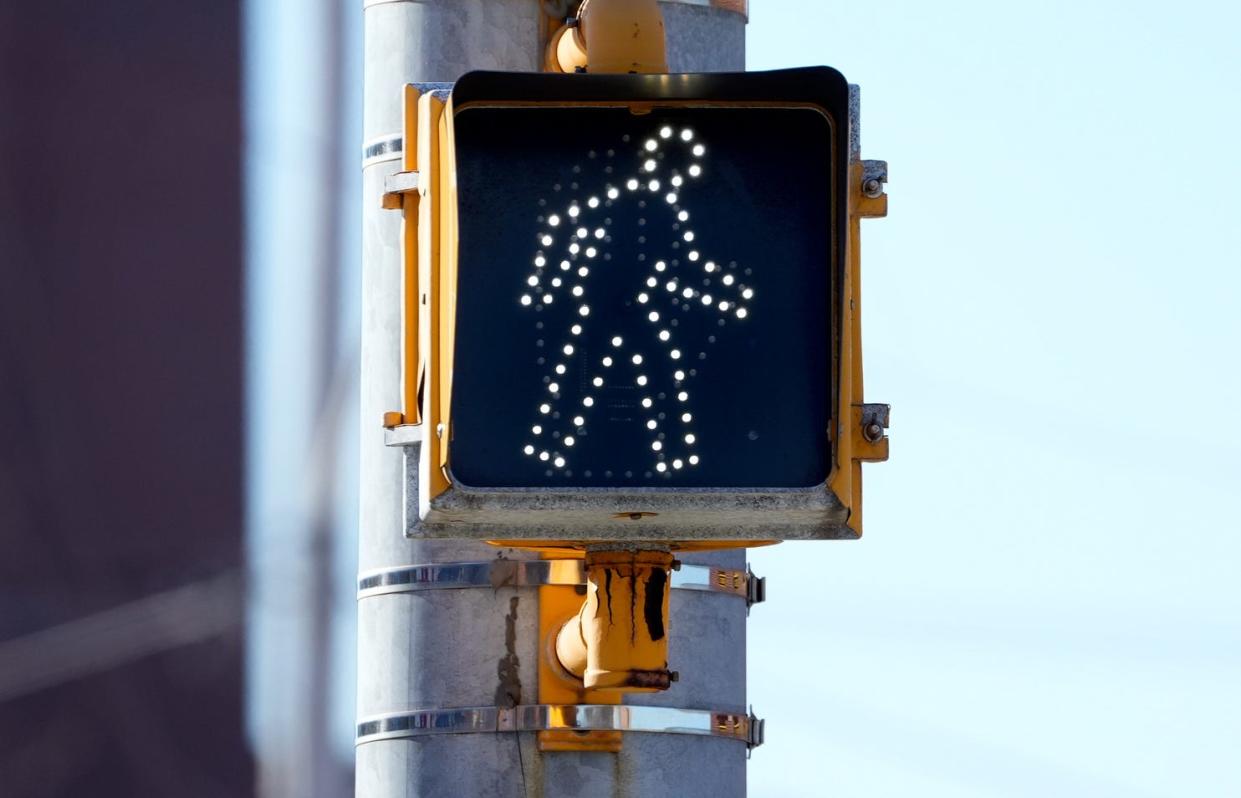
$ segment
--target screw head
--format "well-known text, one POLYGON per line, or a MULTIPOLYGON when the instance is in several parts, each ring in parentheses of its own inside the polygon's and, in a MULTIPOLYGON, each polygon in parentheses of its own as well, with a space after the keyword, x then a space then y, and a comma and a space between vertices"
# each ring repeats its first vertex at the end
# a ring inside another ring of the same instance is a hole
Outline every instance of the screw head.
POLYGON ((882 439, 884 430, 881 424, 876 422, 872 422, 864 426, 863 431, 863 435, 866 440, 871 443, 875 443, 882 439))
POLYGON ((864 181, 862 187, 864 195, 870 198, 876 198, 882 195, 883 191, 883 186, 881 181, 876 178, 871 178, 864 181))

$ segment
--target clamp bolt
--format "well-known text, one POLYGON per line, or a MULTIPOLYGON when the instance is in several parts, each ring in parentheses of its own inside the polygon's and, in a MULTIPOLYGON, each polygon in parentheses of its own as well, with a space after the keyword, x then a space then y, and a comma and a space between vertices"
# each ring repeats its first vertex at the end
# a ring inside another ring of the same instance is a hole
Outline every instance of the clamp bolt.
POLYGON ((871 443, 876 443, 883 438, 884 428, 879 422, 872 422, 864 426, 863 431, 863 435, 866 440, 871 443))
POLYGON ((873 199, 882 196, 883 192, 883 183, 877 178, 869 178, 864 181, 862 185, 863 194, 867 197, 873 199))

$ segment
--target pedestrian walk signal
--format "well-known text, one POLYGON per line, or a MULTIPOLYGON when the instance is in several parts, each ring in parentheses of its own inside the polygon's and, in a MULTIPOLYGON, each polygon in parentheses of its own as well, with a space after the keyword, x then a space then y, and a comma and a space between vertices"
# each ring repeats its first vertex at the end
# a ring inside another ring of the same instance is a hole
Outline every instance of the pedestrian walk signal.
POLYGON ((580 536, 680 540, 852 537, 860 531, 860 487, 853 496, 860 382, 852 266, 861 169, 852 142, 848 84, 834 69, 813 69, 729 75, 558 75, 471 73, 460 79, 446 102, 426 95, 418 121, 419 214, 417 288, 405 324, 420 324, 418 355, 406 357, 430 431, 424 438, 416 534, 572 540, 580 536))

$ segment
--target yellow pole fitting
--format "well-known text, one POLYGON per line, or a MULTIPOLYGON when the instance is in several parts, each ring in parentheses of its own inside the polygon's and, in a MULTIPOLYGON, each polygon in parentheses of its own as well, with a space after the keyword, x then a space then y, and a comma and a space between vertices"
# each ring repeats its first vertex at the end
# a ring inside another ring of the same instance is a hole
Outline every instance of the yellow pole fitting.
POLYGON ((586 555, 587 599, 577 614, 564 624, 555 639, 555 654, 563 670, 579 679, 586 689, 625 692, 654 692, 667 689, 676 676, 667 668, 670 573, 674 558, 669 550, 659 548, 609 547, 589 550, 586 555))
POLYGON ((657 0, 583 0, 578 12, 575 26, 566 25, 556 32, 549 42, 546 59, 549 71, 574 72, 580 69, 590 73, 638 73, 643 74, 666 73, 668 69, 664 24, 657 0))

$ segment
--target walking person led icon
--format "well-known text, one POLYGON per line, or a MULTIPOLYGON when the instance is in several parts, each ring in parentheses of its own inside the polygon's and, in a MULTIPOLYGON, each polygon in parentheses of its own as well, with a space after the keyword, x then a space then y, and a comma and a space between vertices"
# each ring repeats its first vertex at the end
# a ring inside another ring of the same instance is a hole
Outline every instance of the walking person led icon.
POLYGON ((617 149, 590 152, 586 163, 574 164, 576 195, 540 215, 531 267, 517 296, 521 306, 540 313, 564 302, 572 309, 563 328, 546 331, 550 355, 539 357, 546 392, 533 409, 522 453, 552 472, 571 473, 580 437, 586 436, 600 408, 600 395, 610 387, 631 389, 637 398, 632 422, 649 443, 649 467, 666 477, 701 464, 694 422, 693 362, 706 359, 706 340, 684 333, 686 313, 712 315, 716 328, 746 321, 756 292, 737 263, 710 251, 710 242, 700 241, 694 229, 695 186, 711 166, 709 148, 690 127, 664 123, 644 137, 623 136, 617 149), (607 309, 592 305, 591 276, 601 269, 632 271, 632 289, 624 299, 640 310, 645 322, 639 329, 596 329, 616 319, 607 309), (637 253, 632 262, 617 262, 608 251, 615 234, 636 235, 637 253), (637 225, 623 233, 612 223, 617 211, 629 205, 637 225), (602 349, 588 356, 582 340, 606 341, 602 349), (669 390, 655 390, 655 381, 669 390))

